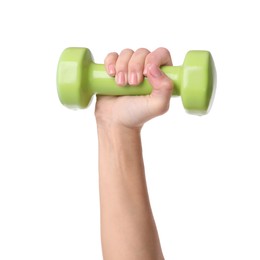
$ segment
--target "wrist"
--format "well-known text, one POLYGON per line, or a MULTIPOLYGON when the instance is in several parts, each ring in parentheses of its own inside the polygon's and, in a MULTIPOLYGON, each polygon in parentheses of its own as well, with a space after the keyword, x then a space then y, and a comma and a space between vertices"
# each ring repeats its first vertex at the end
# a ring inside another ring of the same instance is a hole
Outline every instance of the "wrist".
MULTIPOLYGON (((139 156, 142 154, 140 130, 135 128, 134 129, 130 128, 120 125, 115 124, 111 125, 102 125, 97 126, 98 137, 99 151, 99 158, 104 158, 100 161, 110 161, 112 165, 122 168, 126 169, 130 169, 134 166, 128 163, 138 160, 139 156)), ((109 170, 101 168, 105 165, 101 163, 100 168, 101 172, 106 172, 109 170)), ((113 170, 110 171, 113 172, 113 170)))
POLYGON ((109 134, 114 134, 127 133, 140 134, 140 133, 142 126, 129 126, 119 122, 111 120, 106 120, 98 118, 96 118, 96 122, 98 133, 105 132, 109 134))
POLYGON ((107 122, 108 123, 100 122, 96 122, 97 126, 97 132, 100 139, 101 135, 103 137, 110 138, 114 138, 116 137, 117 139, 129 136, 135 136, 140 135, 141 129, 140 127, 129 127, 119 123, 107 122))

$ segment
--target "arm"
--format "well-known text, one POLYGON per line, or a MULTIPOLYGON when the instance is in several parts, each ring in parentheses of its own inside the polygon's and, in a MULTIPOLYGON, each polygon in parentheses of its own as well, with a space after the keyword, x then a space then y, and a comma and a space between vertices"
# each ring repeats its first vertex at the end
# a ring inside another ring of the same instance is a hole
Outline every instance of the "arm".
POLYGON ((163 260, 163 256, 156 227, 151 208, 145 179, 145 175, 140 134, 141 129, 144 123, 150 119, 167 111, 172 90, 172 85, 170 81, 164 74, 159 71, 159 66, 169 64, 169 58, 166 51, 167 62, 158 61, 158 58, 165 49, 160 49, 151 54, 147 50, 141 49, 134 53, 130 50, 126 50, 118 56, 114 53, 109 55, 105 62, 109 73, 115 76, 118 84, 123 86, 128 82, 136 86, 143 78, 143 70, 146 69, 147 76, 149 80, 154 87, 151 96, 127 97, 99 97, 96 106, 96 115, 99 144, 99 178, 101 217, 101 235, 103 255, 105 260, 126 260, 130 259, 151 260, 163 260), (142 64, 136 71, 135 64, 142 64), (135 76, 131 76, 132 70, 135 70, 135 76), (119 72, 120 72, 127 76, 122 77, 119 72), (153 65, 149 65, 152 61, 153 65))
POLYGON ((158 236, 150 205, 146 186, 142 153, 140 134, 138 130, 126 129, 122 127, 106 129, 98 129, 99 141, 100 202, 101 204, 101 225, 102 243, 104 259, 120 259, 124 260, 131 259, 163 259, 158 236))

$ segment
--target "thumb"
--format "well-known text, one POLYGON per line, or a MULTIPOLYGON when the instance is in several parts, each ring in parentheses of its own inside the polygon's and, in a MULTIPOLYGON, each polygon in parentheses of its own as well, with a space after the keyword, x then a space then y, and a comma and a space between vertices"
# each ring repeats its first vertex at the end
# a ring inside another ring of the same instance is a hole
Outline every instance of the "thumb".
POLYGON ((168 99, 171 97, 173 88, 173 84, 172 80, 167 77, 160 69, 159 67, 154 64, 153 64, 146 66, 148 67, 147 72, 147 77, 150 84, 151 84, 153 89, 152 90, 151 96, 156 97, 163 97, 167 99, 168 99))
POLYGON ((154 110, 155 114, 162 114, 166 112, 168 110, 171 96, 172 96, 173 84, 172 80, 167 77, 160 69, 159 67, 154 64, 152 64, 147 66, 147 78, 149 82, 152 86, 152 93, 150 94, 151 100, 154 110))

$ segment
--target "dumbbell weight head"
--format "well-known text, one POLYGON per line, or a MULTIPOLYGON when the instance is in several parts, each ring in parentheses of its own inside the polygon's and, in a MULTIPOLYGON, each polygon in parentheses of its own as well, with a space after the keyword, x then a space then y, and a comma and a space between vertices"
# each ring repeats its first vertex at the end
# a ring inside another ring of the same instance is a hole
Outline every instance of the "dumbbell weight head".
MULTIPOLYGON (((116 86, 115 80, 107 74, 103 64, 94 64, 91 52, 86 48, 67 48, 62 53, 58 64, 57 77, 57 83, 58 93, 61 103, 70 108, 83 108, 87 107, 93 94, 97 93, 107 95, 142 95, 151 93, 152 89, 146 78, 138 87, 131 86, 121 87, 116 86)), ((215 87, 215 66, 211 54, 207 51, 189 51, 186 55, 183 65, 178 67, 166 66, 161 68, 174 82, 174 86, 173 95, 181 95, 184 108, 190 113, 197 114, 203 114, 207 113, 213 100, 215 87)))
POLYGON ((207 51, 189 51, 186 55, 182 67, 182 81, 180 93, 182 100, 183 105, 187 112, 200 115, 205 114, 208 112, 213 102, 216 86, 216 71, 213 59, 211 54, 207 51))
POLYGON ((74 108, 74 109, 87 107, 90 101, 92 96, 91 89, 86 86, 88 74, 88 69, 90 64, 93 63, 92 53, 86 48, 66 48, 62 53, 59 60, 57 72, 57 85, 58 95, 60 100, 62 104, 70 108, 74 108))

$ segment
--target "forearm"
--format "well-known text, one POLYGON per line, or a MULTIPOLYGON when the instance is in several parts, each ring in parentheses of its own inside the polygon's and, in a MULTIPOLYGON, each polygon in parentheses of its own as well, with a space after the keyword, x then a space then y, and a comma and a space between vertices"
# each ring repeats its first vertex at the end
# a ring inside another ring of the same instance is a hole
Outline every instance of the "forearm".
POLYGON ((99 147, 99 174, 100 194, 101 216, 101 232, 103 255, 105 260, 126 260, 130 259, 151 260, 159 260, 163 259, 159 239, 151 209, 146 185, 140 135, 139 130, 120 127, 98 127, 99 147))

